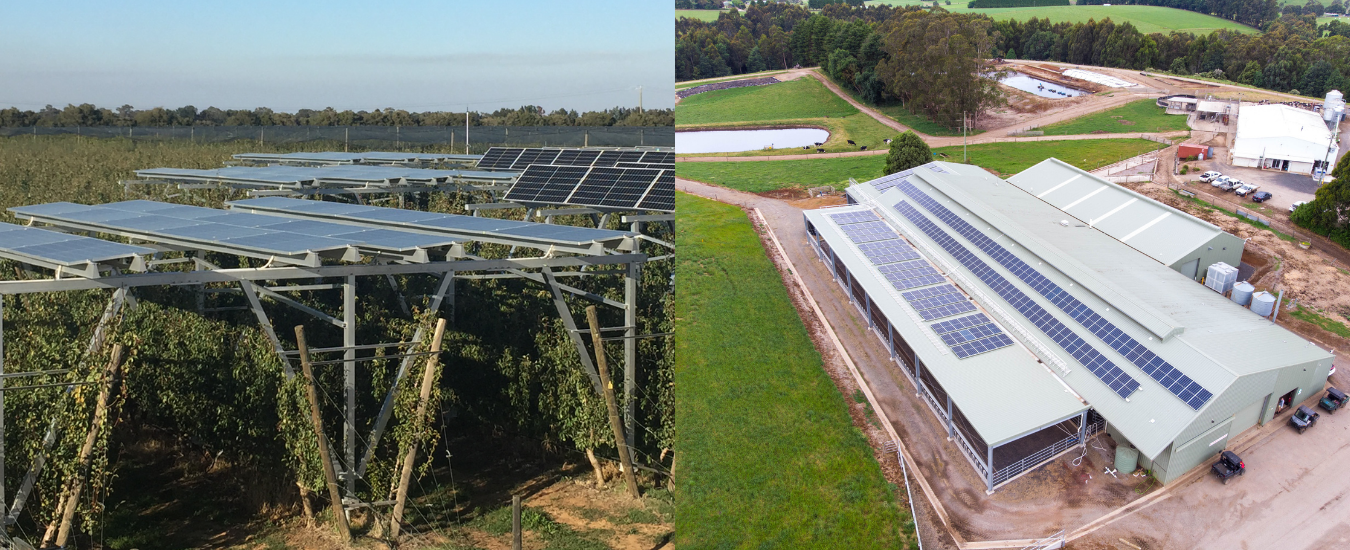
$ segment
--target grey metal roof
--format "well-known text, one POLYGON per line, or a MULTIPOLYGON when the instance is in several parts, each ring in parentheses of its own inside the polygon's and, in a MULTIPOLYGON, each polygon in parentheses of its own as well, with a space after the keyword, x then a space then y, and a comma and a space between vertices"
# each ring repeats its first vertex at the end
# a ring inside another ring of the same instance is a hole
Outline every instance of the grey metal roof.
MULTIPOLYGON (((1082 224, 1060 225, 1064 212, 1019 187, 1002 181, 975 166, 937 163, 912 170, 905 178, 1005 247, 1009 251, 1208 390, 1218 395, 1241 375, 1330 358, 1326 352, 1250 312, 1102 231, 1082 224)), ((1143 385, 1126 402, 1074 360, 1032 329, 1026 332, 1047 342, 1059 360, 1071 365, 1071 373, 1062 378, 1149 457, 1156 457, 1200 412, 1191 408, 1034 291, 1025 294, 1047 305, 1046 309, 1143 385)), ((932 242, 894 209, 894 205, 908 197, 895 187, 861 184, 850 187, 849 194, 865 205, 874 206, 891 222, 922 241, 932 242)), ((968 247, 991 265, 997 264, 973 247, 968 247)), ((957 271, 965 271, 957 262, 951 262, 957 271)))
POLYGON ((1224 232, 1220 228, 1184 212, 1153 200, 1134 191, 1107 181, 1052 157, 1012 177, 1007 181, 1078 220, 1111 236, 1166 265, 1170 265, 1224 232))
MULTIPOLYGON (((921 356, 924 366, 944 388, 982 438, 990 445, 998 445, 1075 414, 1087 408, 1023 346, 1018 344, 962 359, 957 357, 930 327, 935 321, 923 321, 914 309, 828 215, 870 210, 863 205, 807 211, 804 214, 906 342, 921 356)), ((943 278, 932 285, 954 284, 964 289, 966 285, 943 278)), ((1001 318, 989 312, 985 312, 995 323, 1002 325, 1001 318)), ((929 256, 921 247, 920 254, 929 256)))
POLYGON ((386 152, 372 152, 359 153, 337 152, 303 152, 279 154, 267 153, 246 153, 231 155, 238 160, 272 162, 342 163, 390 163, 433 162, 456 161, 477 161, 483 155, 427 153, 386 152))

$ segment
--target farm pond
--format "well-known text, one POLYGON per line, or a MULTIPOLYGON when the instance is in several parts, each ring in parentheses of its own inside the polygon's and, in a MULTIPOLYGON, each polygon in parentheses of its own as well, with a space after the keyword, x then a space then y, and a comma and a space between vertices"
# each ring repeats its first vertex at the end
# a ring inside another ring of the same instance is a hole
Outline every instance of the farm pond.
POLYGON ((999 82, 1011 87, 1034 94, 1040 97, 1053 98, 1064 98, 1078 96, 1084 94, 1085 92, 1036 78, 1017 72, 1013 72, 999 82))
POLYGON ((732 152, 738 152, 758 150, 769 148, 781 149, 786 148, 799 148, 825 142, 829 137, 829 131, 815 128, 789 128, 783 129, 723 130, 678 131, 675 135, 677 154, 732 152))

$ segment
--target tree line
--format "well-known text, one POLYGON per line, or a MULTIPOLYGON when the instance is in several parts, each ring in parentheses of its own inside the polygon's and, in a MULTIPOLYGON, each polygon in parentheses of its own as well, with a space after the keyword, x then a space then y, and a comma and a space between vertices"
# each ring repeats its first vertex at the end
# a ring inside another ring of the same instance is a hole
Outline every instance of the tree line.
POLYGON ((1260 28, 1280 16, 1280 8, 1277 0, 1079 0, 1078 5, 1126 4, 1159 6, 1180 9, 1219 17, 1254 27, 1260 28))
MULTIPOLYGON (((337 110, 331 107, 320 110, 301 109, 292 114, 263 107, 250 110, 221 109, 213 106, 200 110, 191 105, 175 108, 156 107, 148 109, 137 109, 130 105, 109 109, 85 103, 58 109, 50 105, 36 111, 13 108, 0 109, 0 127, 144 126, 149 127, 184 126, 462 126, 466 119, 465 113, 441 111, 413 112, 392 108, 369 111, 337 110)), ((548 113, 540 106, 526 105, 515 109, 502 108, 490 113, 468 112, 468 123, 473 126, 674 126, 674 109, 640 109, 624 107, 583 112, 561 108, 548 113)))
POLYGON ((1108 67, 1163 70, 1185 75, 1199 74, 1283 92, 1320 96, 1329 90, 1350 88, 1350 24, 1334 20, 1319 27, 1313 15, 1285 15, 1264 24, 1261 34, 1244 34, 1226 29, 1202 35, 1178 32, 1144 34, 1128 22, 1118 24, 1109 19, 1079 23, 1057 23, 1035 18, 1025 21, 996 21, 982 14, 953 14, 940 8, 875 6, 859 7, 833 3, 815 14, 797 5, 754 3, 743 13, 725 12, 713 23, 684 18, 677 20, 676 70, 677 80, 708 78, 801 66, 815 66, 863 100, 875 104, 900 103, 949 127, 959 127, 963 113, 977 113, 999 102, 999 91, 985 76, 995 67, 987 61, 999 57, 1056 61, 1108 67))

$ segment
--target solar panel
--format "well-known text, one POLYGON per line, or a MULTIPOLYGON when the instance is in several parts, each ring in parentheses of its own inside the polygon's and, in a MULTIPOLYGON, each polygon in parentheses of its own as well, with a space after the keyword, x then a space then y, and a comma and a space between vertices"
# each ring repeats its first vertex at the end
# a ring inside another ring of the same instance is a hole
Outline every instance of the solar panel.
POLYGON ((917 310, 921 310, 940 307, 946 305, 968 301, 966 297, 958 293, 949 293, 935 296, 930 298, 918 299, 910 301, 910 305, 917 310))
MULTIPOLYGON (((345 223, 336 224, 318 220, 326 219, 375 225, 392 228, 458 233, 465 238, 475 238, 475 233, 485 236, 520 237, 576 245, 627 238, 631 233, 619 231, 496 219, 491 218, 417 211, 394 208, 336 203, 280 197, 264 197, 227 202, 231 209, 246 209, 267 214, 284 214, 319 219, 300 219, 281 217, 274 215, 256 215, 260 218, 279 220, 285 225, 269 227, 277 230, 294 224, 321 224, 340 227, 350 232, 354 226, 345 223)), ((254 214, 239 213, 246 216, 254 214)))
POLYGON ((150 241, 191 241, 199 243, 220 244, 273 254, 295 254, 344 249, 350 245, 393 251, 407 251, 418 248, 432 248, 453 245, 456 241, 447 237, 381 229, 365 229, 331 222, 313 221, 296 222, 288 219, 193 206, 177 205, 152 201, 126 201, 95 206, 61 203, 9 208, 20 216, 40 216, 46 220, 81 224, 97 228, 133 234, 150 241))
POLYGON ((952 346, 980 339, 997 334, 1002 334, 1002 332, 996 325, 990 324, 983 324, 946 333, 940 336, 948 346, 952 346))
POLYGON ((1067 352, 1071 354, 1090 371, 1122 398, 1127 398, 1139 388, 1139 383, 1093 348, 972 253, 943 230, 925 217, 907 202, 901 201, 894 206, 897 210, 1016 309, 1067 352))
POLYGON ((1127 334, 1002 246, 910 183, 906 181, 898 188, 943 221, 1096 336, 1192 408, 1198 410, 1212 397, 1211 393, 1127 334))
POLYGON ((521 154, 525 150, 521 148, 513 148, 491 147, 476 164, 480 168, 484 168, 505 169, 510 167, 521 154))
POLYGON ((949 304, 934 308, 926 309, 919 311, 920 317, 927 322, 977 310, 968 300, 955 303, 949 304))
POLYGON ((828 215, 836 224, 841 225, 873 221, 879 221, 879 217, 873 212, 869 210, 861 210, 859 211, 845 212, 828 215))
POLYGON ((32 259, 63 266, 70 266, 131 258, 155 253, 155 249, 101 240, 90 237, 62 233, 50 230, 0 223, 0 256, 21 261, 32 259))
POLYGON ((879 191, 885 191, 897 185, 907 177, 913 173, 912 169, 888 175, 869 181, 872 186, 879 191))
POLYGON ((1011 346, 1014 342, 1005 334, 999 333, 990 337, 961 344, 952 347, 953 352, 957 357, 963 359, 975 355, 984 353, 1005 347, 1011 346))
POLYGON ((954 286, 948 284, 935 287, 901 293, 902 297, 907 301, 912 302, 945 294, 958 294, 959 292, 954 286))
POLYGON ((563 150, 554 162, 555 165, 590 166, 599 156, 601 151, 597 150, 573 149, 571 150, 563 150))
POLYGON ((898 239, 897 234, 886 223, 879 221, 874 221, 840 226, 841 230, 847 235, 850 240, 857 244, 876 241, 887 240, 894 240, 898 239))
POLYGON ((659 169, 669 169, 673 170, 675 167, 673 162, 669 163, 656 163, 634 162, 618 162, 613 166, 620 168, 636 168, 659 169))
POLYGON ((675 161, 675 153, 667 151, 648 151, 643 156, 640 162, 651 164, 673 164, 675 161))
POLYGON ((940 335, 949 332, 962 329, 989 323, 992 322, 982 313, 941 322, 929 326, 935 333, 940 335))
POLYGON ((664 211, 674 211, 674 170, 631 169, 607 167, 555 166, 535 164, 526 169, 505 196, 506 200, 515 202, 556 204, 664 211))
POLYGON ((858 245, 861 252, 875 265, 882 265, 911 260, 920 258, 919 253, 903 241, 896 239, 871 242, 858 245))

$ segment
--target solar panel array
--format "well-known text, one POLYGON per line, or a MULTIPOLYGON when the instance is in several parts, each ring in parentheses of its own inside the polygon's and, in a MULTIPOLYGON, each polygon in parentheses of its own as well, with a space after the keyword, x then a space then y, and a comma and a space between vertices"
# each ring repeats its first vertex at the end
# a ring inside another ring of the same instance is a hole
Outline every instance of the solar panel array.
POLYGON ((962 358, 1012 345, 1013 341, 983 313, 972 315, 932 324, 930 328, 950 347, 957 356, 962 358))
POLYGON ((860 250, 874 265, 881 265, 910 260, 920 259, 919 253, 906 243, 899 240, 884 240, 882 241, 869 242, 858 245, 860 250))
POLYGON ((674 163, 655 163, 633 162, 618 162, 613 166, 620 168, 637 168, 660 169, 674 169, 674 163))
POLYGON ((387 229, 363 229, 349 225, 312 220, 301 220, 142 200, 135 200, 94 206, 62 202, 9 208, 19 216, 37 216, 48 219, 124 232, 149 240, 189 241, 214 244, 268 254, 297 254, 344 249, 353 246, 393 251, 407 251, 419 248, 432 248, 451 245, 456 241, 444 237, 387 229))
POLYGON ((674 152, 630 150, 564 149, 548 148, 516 148, 494 147, 489 149, 477 163, 477 167, 504 170, 524 170, 533 165, 556 165, 614 167, 621 163, 664 164, 674 164, 674 152))
POLYGON ((525 170, 505 196, 506 200, 515 202, 577 205, 639 210, 674 211, 674 170, 629 169, 604 167, 535 165, 525 170))
POLYGON ((229 207, 329 219, 340 219, 399 228, 495 235, 505 237, 521 237, 577 244, 625 238, 631 234, 619 231, 517 221, 393 208, 279 197, 263 197, 229 202, 229 207))
POLYGON ((854 244, 859 244, 876 241, 891 240, 897 240, 898 236, 886 223, 879 221, 850 224, 839 227, 854 244))
POLYGON ((935 333, 940 335, 949 332, 983 324, 992 323, 982 312, 977 314, 941 322, 929 326, 935 333))
POLYGON ((969 301, 963 301, 920 311, 919 314, 925 321, 931 321, 977 310, 969 301))
POLYGON ((946 279, 924 261, 921 260, 883 266, 878 270, 896 289, 901 291, 945 282, 946 279))
POLYGON ((1075 357, 1122 398, 1128 398, 1139 386, 1138 382, 1112 363, 1009 282, 944 231, 926 218, 907 202, 902 201, 894 205, 896 209, 1016 309, 1065 350, 1075 357))
POLYGON ((934 287, 924 288, 917 290, 902 293, 901 296, 906 300, 910 302, 933 297, 945 294, 955 294, 960 292, 955 287, 949 284, 934 287))
POLYGON ((13 258, 14 256, 27 257, 67 266, 121 259, 126 259, 139 255, 147 255, 155 253, 154 249, 102 240, 90 237, 74 235, 38 228, 25 227, 6 223, 0 223, 0 255, 13 258))
POLYGON ((868 182, 881 193, 897 185, 907 177, 913 173, 913 169, 910 169, 878 178, 868 182))
POLYGON ((874 221, 879 221, 879 217, 873 212, 869 210, 854 211, 831 214, 828 215, 837 225, 842 225, 874 221))
MULTIPOLYGON (((907 181, 899 186, 901 190, 942 220, 1044 297, 1192 408, 1198 411, 1214 395, 1100 315, 1059 286, 943 206, 907 181)), ((1106 375, 1126 375, 1094 350, 1090 351, 1068 350, 1091 370, 1095 364, 1106 375)), ((1138 383, 1130 379, 1136 388, 1138 383)))

